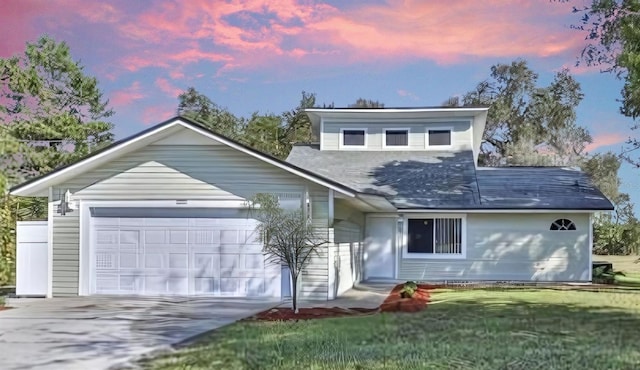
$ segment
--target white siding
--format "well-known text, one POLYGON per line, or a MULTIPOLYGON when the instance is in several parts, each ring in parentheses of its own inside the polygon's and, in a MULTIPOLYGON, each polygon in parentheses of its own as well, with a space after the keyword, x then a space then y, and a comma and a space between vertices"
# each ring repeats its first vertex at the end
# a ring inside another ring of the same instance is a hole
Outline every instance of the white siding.
MULTIPOLYGON (((452 128, 452 148, 447 150, 468 150, 472 149, 471 119, 467 121, 449 121, 445 120, 429 122, 417 122, 413 121, 407 122, 402 121, 396 122, 367 122, 363 123, 347 122, 323 122, 324 129, 322 146, 323 150, 340 150, 340 132, 342 128, 356 129, 361 128, 367 128, 367 147, 362 149, 375 151, 388 150, 426 150, 426 132, 431 128, 452 128), (395 127, 410 129, 409 142, 409 148, 383 149, 384 129, 391 129, 395 127)), ((351 148, 348 150, 355 150, 351 148)))
MULTIPOLYGON (((121 157, 53 188, 53 200, 60 199, 66 190, 71 190, 73 199, 91 200, 242 200, 261 192, 287 193, 304 192, 305 186, 311 190, 314 225, 324 228, 325 235, 328 225, 328 191, 299 177, 233 149, 222 145, 152 145, 121 157)), ((78 210, 65 216, 53 215, 53 296, 77 295, 79 267, 79 229, 78 210)), ((327 299, 327 255, 326 248, 312 260, 303 277, 302 296, 308 298, 327 299)))
POLYGON ((74 211, 63 216, 55 212, 49 217, 53 217, 53 231, 52 235, 53 239, 52 256, 52 293, 54 297, 71 296, 78 295, 79 271, 79 225, 78 210, 74 211))
MULTIPOLYGON (((328 280, 328 253, 329 243, 321 247, 318 254, 309 259, 308 264, 302 273, 302 281, 300 291, 300 298, 315 300, 326 300, 328 296, 329 283, 328 280)), ((319 238, 330 242, 331 235, 328 226, 328 190, 317 186, 312 186, 309 190, 310 197, 312 201, 312 216, 313 224, 317 229, 319 238)))
POLYGON ((362 227, 355 223, 347 221, 339 221, 334 228, 334 244, 329 248, 333 249, 330 253, 333 257, 334 280, 333 284, 335 297, 339 296, 351 288, 363 278, 362 264, 363 250, 363 238, 362 227))
POLYGON ((150 146, 116 159, 106 165, 83 174, 66 183, 62 184, 54 189, 54 196, 58 197, 68 189, 73 193, 75 199, 133 199, 137 200, 174 199, 194 199, 235 200, 250 197, 257 192, 303 192, 305 181, 281 169, 263 162, 231 148, 221 145, 206 146, 202 145, 168 145, 166 146, 150 146))
POLYGON ((587 281, 590 268, 589 261, 591 250, 589 243, 589 214, 564 214, 467 214, 467 258, 458 260, 437 259, 439 260, 401 258, 399 268, 398 279, 407 280, 443 281, 448 280, 477 281, 481 280, 498 281, 587 281), (550 231, 549 227, 553 221, 560 218, 569 218, 578 226, 576 231, 550 231))

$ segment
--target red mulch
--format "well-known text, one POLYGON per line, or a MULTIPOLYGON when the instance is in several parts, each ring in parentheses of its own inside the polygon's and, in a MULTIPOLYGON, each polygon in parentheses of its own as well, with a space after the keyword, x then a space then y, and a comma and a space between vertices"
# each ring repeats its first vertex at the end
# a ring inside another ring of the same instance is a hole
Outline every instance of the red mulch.
POLYGON ((356 308, 341 308, 337 307, 329 308, 322 307, 308 308, 300 308, 296 315, 291 308, 280 307, 261 312, 247 319, 250 321, 278 321, 301 320, 363 315, 378 312, 417 312, 425 309, 430 297, 429 291, 438 287, 432 285, 418 284, 418 289, 412 298, 401 298, 399 292, 403 289, 403 284, 398 284, 391 292, 379 308, 372 309, 356 308))
POLYGON ((11 309, 11 307, 4 306, 0 306, 0 311, 5 310, 11 309))
POLYGON ((425 309, 429 301, 430 295, 429 291, 438 287, 435 286, 423 284, 418 284, 418 289, 414 294, 412 298, 403 298, 399 295, 403 287, 403 284, 399 284, 392 290, 380 307, 381 312, 417 312, 425 309))

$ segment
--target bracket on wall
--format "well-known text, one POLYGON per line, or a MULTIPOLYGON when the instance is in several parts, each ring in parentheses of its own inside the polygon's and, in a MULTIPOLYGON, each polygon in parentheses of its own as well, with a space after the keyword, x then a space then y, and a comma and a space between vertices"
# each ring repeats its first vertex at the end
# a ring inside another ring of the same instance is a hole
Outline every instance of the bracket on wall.
POLYGON ((63 216, 67 214, 72 212, 77 208, 75 202, 71 201, 71 194, 69 190, 67 189, 63 196, 62 195, 61 200, 57 210, 59 214, 63 216))

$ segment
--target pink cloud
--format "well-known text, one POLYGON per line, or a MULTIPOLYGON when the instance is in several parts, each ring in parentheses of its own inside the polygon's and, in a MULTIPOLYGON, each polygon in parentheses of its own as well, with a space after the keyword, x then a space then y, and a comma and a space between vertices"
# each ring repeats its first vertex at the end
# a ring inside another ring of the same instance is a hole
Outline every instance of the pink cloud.
POLYGON ((402 89, 398 89, 397 92, 398 95, 402 97, 406 97, 411 99, 412 100, 419 100, 419 97, 412 92, 407 90, 402 89))
MULTIPOLYGON (((136 6, 122 2, 110 3, 66 0, 51 6, 49 1, 37 0, 28 2, 9 0, 9 11, 0 24, 0 32, 31 38, 44 13, 49 27, 64 26, 67 32, 74 32, 79 19, 89 27, 103 27, 114 44, 102 46, 106 50, 117 51, 115 60, 106 61, 110 67, 104 73, 111 77, 148 68, 166 69, 172 79, 184 78, 185 66, 203 62, 214 65, 212 75, 219 76, 235 70, 266 68, 289 72, 291 66, 346 65, 357 63, 398 63, 408 60, 429 60, 441 64, 463 63, 475 58, 555 57, 560 56, 574 58, 584 44, 584 35, 565 26, 575 20, 569 3, 553 3, 518 0, 507 2, 501 0, 440 2, 413 0, 389 0, 382 3, 336 6, 321 1, 285 0, 266 0, 226 1, 194 0, 182 2, 167 0, 136 6)), ((19 38, 0 39, 0 56, 17 48, 19 38)))
POLYGON ((591 152, 599 148, 617 144, 622 144, 629 138, 621 133, 617 133, 613 132, 614 133, 604 133, 593 135, 593 142, 587 145, 585 149, 587 152, 591 152))
POLYGON ((171 118, 176 115, 175 110, 168 109, 166 104, 164 105, 148 106, 143 109, 141 119, 143 123, 147 125, 159 123, 171 118))
POLYGON ((122 107, 127 106, 136 101, 144 98, 146 95, 141 92, 141 87, 139 81, 134 81, 130 86, 122 90, 117 91, 111 95, 110 99, 110 103, 115 107, 122 107))
POLYGON ((183 92, 183 90, 179 88, 172 85, 171 84, 167 79, 161 78, 157 78, 155 82, 155 85, 163 92, 169 96, 173 98, 175 98, 183 92))

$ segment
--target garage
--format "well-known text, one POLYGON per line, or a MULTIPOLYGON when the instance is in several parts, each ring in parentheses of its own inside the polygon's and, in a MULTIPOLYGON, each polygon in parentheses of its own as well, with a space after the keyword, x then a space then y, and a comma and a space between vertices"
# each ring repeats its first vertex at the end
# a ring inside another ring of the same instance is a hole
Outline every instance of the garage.
POLYGON ((243 210, 191 209, 92 208, 90 226, 91 243, 90 294, 141 295, 204 295, 238 297, 281 297, 281 266, 266 261, 256 230, 258 221, 249 217, 243 210))

